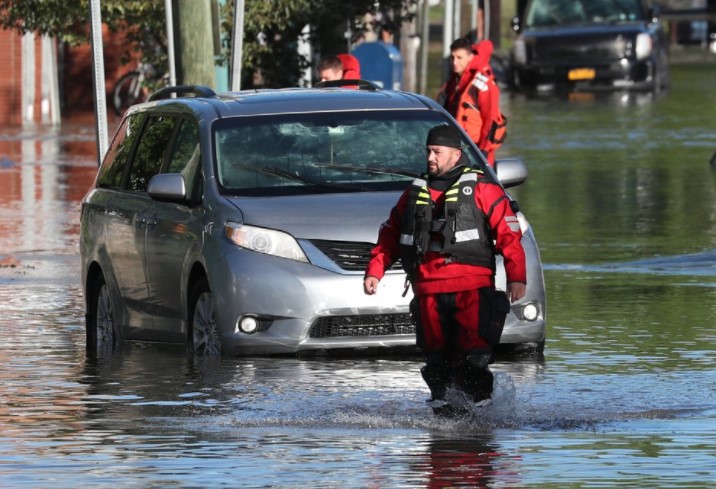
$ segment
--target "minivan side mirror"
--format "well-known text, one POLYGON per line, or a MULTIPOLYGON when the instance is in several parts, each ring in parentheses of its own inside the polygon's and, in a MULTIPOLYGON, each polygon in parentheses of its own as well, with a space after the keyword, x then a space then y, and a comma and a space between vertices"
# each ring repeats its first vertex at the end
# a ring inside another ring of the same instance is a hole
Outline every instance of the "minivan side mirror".
POLYGON ((167 173, 163 174, 158 174, 151 178, 147 187, 147 193, 152 199, 160 201, 181 202, 186 200, 186 187, 183 175, 179 173, 167 173))
POLYGON ((528 176, 528 171, 526 166, 522 159, 514 157, 497 159, 495 163, 495 171, 498 178, 502 185, 506 188, 518 186, 525 182, 528 176))

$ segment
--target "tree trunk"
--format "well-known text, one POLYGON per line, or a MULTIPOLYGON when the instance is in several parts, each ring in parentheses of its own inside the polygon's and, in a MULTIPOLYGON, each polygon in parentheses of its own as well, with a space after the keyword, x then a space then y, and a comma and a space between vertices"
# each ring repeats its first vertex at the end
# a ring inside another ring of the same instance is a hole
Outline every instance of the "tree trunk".
POLYGON ((174 11, 175 37, 177 61, 177 84, 204 85, 216 89, 216 78, 214 64, 214 48, 213 44, 211 0, 174 0, 174 11))

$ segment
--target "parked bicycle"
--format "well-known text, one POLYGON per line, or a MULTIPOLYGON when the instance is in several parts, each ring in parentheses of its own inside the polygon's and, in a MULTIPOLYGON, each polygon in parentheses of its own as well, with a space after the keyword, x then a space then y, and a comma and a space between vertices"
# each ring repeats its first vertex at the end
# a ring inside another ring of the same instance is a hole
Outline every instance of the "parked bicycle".
POLYGON ((159 76, 153 65, 147 63, 143 63, 138 66, 138 69, 127 73, 118 79, 113 89, 112 96, 112 103, 114 111, 118 116, 122 116, 127 109, 133 105, 145 101, 153 90, 169 85, 169 73, 159 76))

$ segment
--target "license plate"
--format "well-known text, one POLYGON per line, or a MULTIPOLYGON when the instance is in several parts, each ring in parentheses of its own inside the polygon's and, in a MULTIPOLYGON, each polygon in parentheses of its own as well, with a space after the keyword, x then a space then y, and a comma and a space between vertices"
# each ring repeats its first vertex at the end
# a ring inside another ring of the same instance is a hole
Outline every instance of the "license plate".
POLYGON ((581 68, 577 69, 573 69, 568 72, 568 78, 570 81, 585 80, 590 80, 595 78, 595 70, 591 68, 581 68))
POLYGON ((594 93, 590 92, 570 92, 568 98, 570 102, 592 102, 595 98, 594 93))

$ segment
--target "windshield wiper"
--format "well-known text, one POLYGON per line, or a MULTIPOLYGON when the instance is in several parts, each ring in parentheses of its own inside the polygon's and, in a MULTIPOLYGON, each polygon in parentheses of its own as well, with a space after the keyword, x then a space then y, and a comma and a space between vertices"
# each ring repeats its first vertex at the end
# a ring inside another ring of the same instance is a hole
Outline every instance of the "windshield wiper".
POLYGON ((401 176, 405 176, 413 178, 420 176, 420 174, 412 171, 401 169, 397 169, 387 168, 382 166, 376 165, 364 167, 365 172, 384 174, 397 175, 401 176))
POLYGON ((257 170, 264 174, 273 175, 290 180, 307 184, 313 185, 320 188, 328 190, 340 190, 365 191, 365 188, 340 184, 336 184, 304 177, 276 167, 268 166, 257 170))
POLYGON ((232 162, 231 165, 236 167, 271 176, 315 186, 323 191, 347 190, 356 192, 361 191, 367 191, 367 188, 349 185, 335 184, 308 178, 273 166, 261 167, 253 166, 237 162, 232 162))
POLYGON ((372 174, 382 174, 402 176, 413 178, 419 177, 420 174, 409 170, 389 168, 377 165, 362 166, 358 165, 345 165, 341 164, 339 165, 327 163, 314 163, 315 166, 332 169, 350 171, 355 171, 372 174))

